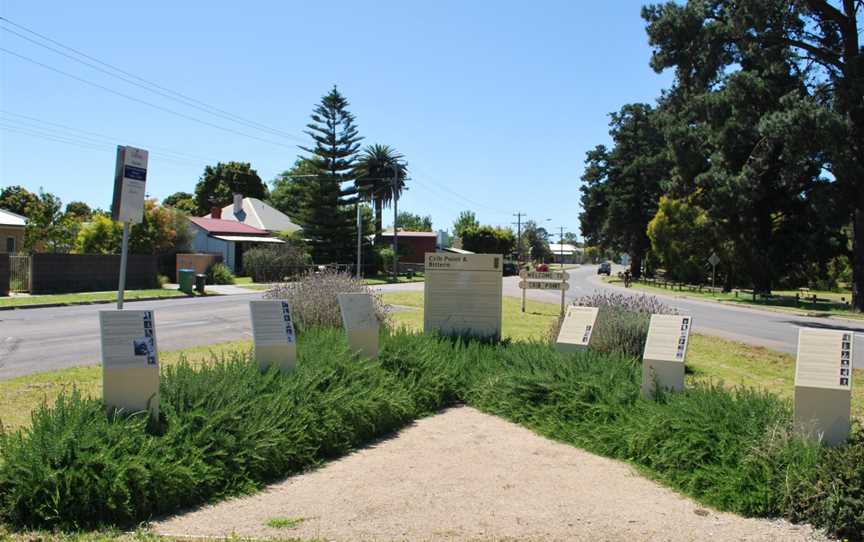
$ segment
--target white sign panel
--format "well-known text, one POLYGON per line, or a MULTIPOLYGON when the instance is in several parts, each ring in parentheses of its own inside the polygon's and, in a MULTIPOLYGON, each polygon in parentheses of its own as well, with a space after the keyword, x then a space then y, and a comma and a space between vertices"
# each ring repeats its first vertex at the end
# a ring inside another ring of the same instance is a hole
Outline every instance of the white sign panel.
POLYGON ((137 368, 158 367, 158 360, 153 311, 100 311, 101 340, 102 366, 109 369, 120 368, 137 368))
POLYGON ((293 316, 288 302, 283 300, 258 300, 250 302, 250 309, 256 360, 261 368, 265 369, 271 365, 276 365, 285 370, 290 370, 295 365, 297 356, 296 349, 296 339, 293 321, 293 316))
POLYGON ((684 362, 692 320, 690 316, 668 315, 652 315, 650 322, 643 359, 677 362, 684 362))
POLYGON ((569 289, 569 282, 545 281, 541 281, 521 280, 518 285, 520 289, 552 290, 561 291, 561 290, 565 291, 569 289))
POLYGON ((131 413, 149 410, 152 417, 157 419, 159 410, 159 371, 154 312, 148 310, 132 311, 106 310, 100 312, 101 351, 103 382, 103 401, 109 414, 118 409, 131 413))
POLYGON ((599 311, 597 307, 591 307, 575 306, 571 305, 568 308, 556 341, 556 350, 564 352, 581 350, 587 347, 594 329, 599 311))
POLYGON ((118 146, 115 176, 114 195, 112 205, 112 218, 120 222, 139 223, 143 220, 143 210, 146 193, 146 185, 148 161, 148 151, 127 146, 118 146))
POLYGON ((851 331, 842 331, 805 328, 800 328, 799 333, 795 380, 795 386, 841 390, 850 390, 851 386, 854 336, 851 331))
POLYGON ((345 293, 337 295, 339 305, 349 345, 353 350, 361 352, 364 356, 372 358, 378 355, 379 322, 377 317, 373 298, 370 294, 360 293, 345 293))
POLYGON ((427 253, 425 259, 424 302, 424 330, 428 333, 438 332, 447 335, 462 335, 498 339, 501 335, 503 273, 502 268, 503 256, 495 254, 477 254, 465 255, 442 253, 427 253))

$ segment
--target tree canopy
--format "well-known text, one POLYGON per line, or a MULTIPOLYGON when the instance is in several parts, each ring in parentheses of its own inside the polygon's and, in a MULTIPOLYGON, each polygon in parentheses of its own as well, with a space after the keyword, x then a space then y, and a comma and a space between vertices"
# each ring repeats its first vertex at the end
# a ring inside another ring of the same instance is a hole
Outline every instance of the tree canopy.
POLYGON ((246 197, 266 199, 268 194, 267 186, 248 162, 231 162, 225 163, 220 162, 215 166, 207 165, 195 188, 195 203, 198 215, 209 213, 213 206, 223 207, 232 203, 234 194, 238 193, 246 197))

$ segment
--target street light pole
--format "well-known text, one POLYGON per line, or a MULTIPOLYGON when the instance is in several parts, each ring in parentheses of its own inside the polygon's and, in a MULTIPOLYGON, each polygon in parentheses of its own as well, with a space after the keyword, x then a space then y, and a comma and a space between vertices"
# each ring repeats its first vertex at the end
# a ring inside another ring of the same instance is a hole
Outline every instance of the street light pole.
POLYGON ((398 226, 397 222, 398 212, 398 185, 399 167, 396 163, 394 167, 393 184, 392 189, 394 201, 393 207, 394 213, 394 223, 393 246, 393 281, 398 283, 398 226))

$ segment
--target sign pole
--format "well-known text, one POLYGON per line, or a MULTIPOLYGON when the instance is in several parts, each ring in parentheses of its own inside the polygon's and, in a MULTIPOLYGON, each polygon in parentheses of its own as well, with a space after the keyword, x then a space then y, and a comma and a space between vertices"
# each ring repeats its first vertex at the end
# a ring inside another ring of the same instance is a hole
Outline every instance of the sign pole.
POLYGON ((521 312, 525 314, 526 308, 526 289, 522 289, 522 295, 521 312))
POLYGON ((117 299, 117 309, 122 311, 123 307, 126 277, 128 253, 129 226, 129 222, 124 222, 123 227, 120 270, 117 299))
MULTIPOLYGON (((563 256, 564 252, 563 247, 563 225, 560 229, 560 236, 559 253, 562 276, 564 272, 564 260, 563 256)), ((565 291, 562 286, 561 293, 561 316, 564 316, 565 306, 565 291)))

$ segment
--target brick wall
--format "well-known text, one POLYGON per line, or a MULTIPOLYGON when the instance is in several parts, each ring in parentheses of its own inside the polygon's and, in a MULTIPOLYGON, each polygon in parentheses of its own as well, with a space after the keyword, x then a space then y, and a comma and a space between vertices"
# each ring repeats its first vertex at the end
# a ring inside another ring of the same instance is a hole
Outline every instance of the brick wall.
MULTIPOLYGON (((64 293, 94 291, 109 291, 118 289, 120 262, 120 255, 41 254, 32 254, 31 259, 31 294, 64 293)), ((159 287, 157 275, 157 256, 147 255, 129 255, 127 267, 126 290, 159 287)))
POLYGON ((179 283, 179 269, 194 269, 197 274, 204 274, 211 265, 215 263, 220 263, 224 260, 222 254, 218 253, 198 253, 194 254, 176 254, 176 261, 175 281, 179 283))
POLYGON ((10 263, 9 254, 5 253, 0 253, 0 296, 9 296, 10 274, 10 263))

